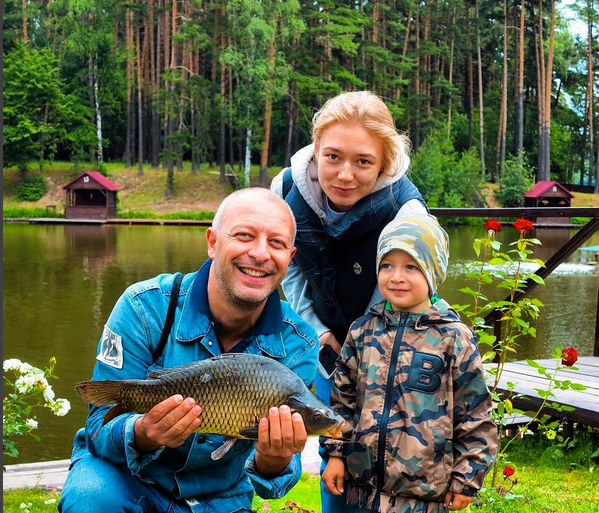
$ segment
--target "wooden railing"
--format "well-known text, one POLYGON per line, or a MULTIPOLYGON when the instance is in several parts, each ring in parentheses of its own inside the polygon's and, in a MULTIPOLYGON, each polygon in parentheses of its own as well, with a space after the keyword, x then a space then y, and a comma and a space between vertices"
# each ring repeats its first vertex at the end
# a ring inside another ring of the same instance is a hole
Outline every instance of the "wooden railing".
MULTIPOLYGON (((496 218, 515 217, 529 219, 543 217, 560 217, 566 219, 577 217, 590 218, 589 222, 584 225, 551 257, 547 261, 544 267, 539 268, 535 274, 544 279, 559 265, 563 262, 587 241, 599 228, 599 207, 542 208, 430 208, 431 213, 438 217, 475 217, 496 218)), ((498 318, 498 313, 495 309, 485 317, 485 324, 493 323, 494 333, 498 338, 500 336, 501 324, 498 318)), ((599 356, 599 286, 598 289, 598 297, 593 356, 599 356)), ((515 296, 513 301, 518 301, 538 284, 534 280, 529 279, 523 291, 515 296)))

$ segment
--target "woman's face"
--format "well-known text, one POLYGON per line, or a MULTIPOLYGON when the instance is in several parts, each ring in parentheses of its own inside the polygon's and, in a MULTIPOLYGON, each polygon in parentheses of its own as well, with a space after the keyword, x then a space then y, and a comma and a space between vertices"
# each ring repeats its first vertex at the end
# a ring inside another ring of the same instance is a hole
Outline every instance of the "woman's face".
POLYGON ((324 130, 320 138, 315 144, 315 151, 318 161, 318 180, 323 190, 328 197, 332 208, 337 211, 344 212, 348 210, 361 199, 371 193, 382 168, 383 164, 383 141, 378 137, 371 134, 362 126, 358 124, 352 124, 334 123, 324 130))

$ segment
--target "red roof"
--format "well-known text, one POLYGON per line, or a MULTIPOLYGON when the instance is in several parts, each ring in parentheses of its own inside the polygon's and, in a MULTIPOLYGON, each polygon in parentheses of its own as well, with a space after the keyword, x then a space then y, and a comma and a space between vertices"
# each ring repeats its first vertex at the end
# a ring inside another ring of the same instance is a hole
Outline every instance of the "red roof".
POLYGON ((528 192, 523 195, 526 198, 536 198, 541 197, 550 189, 555 186, 559 188, 567 194, 571 198, 575 197, 568 189, 556 181, 538 181, 528 192))
POLYGON ((117 191, 119 190, 118 186, 109 180, 99 172, 91 171, 87 171, 70 182, 63 187, 63 190, 67 188, 82 177, 82 176, 87 175, 105 188, 111 191, 117 191))

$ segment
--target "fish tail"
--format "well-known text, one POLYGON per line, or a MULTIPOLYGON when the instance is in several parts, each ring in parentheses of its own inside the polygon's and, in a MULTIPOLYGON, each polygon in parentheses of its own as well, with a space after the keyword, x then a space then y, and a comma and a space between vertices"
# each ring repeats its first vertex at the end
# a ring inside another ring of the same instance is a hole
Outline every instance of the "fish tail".
POLYGON ((82 399, 91 404, 97 406, 104 406, 114 404, 118 404, 120 401, 120 393, 125 381, 119 381, 105 380, 103 381, 86 381, 78 383, 75 388, 76 392, 82 399))

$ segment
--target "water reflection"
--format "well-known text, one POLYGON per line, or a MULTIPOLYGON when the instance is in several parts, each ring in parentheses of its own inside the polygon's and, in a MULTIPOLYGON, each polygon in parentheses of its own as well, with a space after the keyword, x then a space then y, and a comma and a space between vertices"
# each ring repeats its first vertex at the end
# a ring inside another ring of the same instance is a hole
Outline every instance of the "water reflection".
MULTIPOLYGON (((3 307, 4 358, 18 358, 37 366, 44 366, 52 355, 58 360, 56 371, 60 379, 53 384, 58 396, 70 399, 73 409, 67 416, 59 418, 45 413, 38 415, 42 444, 23 439, 20 462, 68 458, 73 433, 84 421, 88 408, 74 393, 74 383, 90 377, 95 360, 97 343, 104 324, 115 302, 129 284, 152 277, 162 272, 193 272, 206 258, 205 229, 198 227, 170 226, 44 225, 4 224, 3 268, 4 284, 3 307)), ((575 345, 581 355, 591 355, 593 346, 599 272, 597 267, 580 264, 580 255, 574 255, 548 278, 546 287, 538 287, 534 293, 546 306, 542 323, 537 324, 538 338, 523 340, 518 358, 547 357, 555 346, 575 345)), ((480 227, 448 228, 451 244, 450 263, 447 280, 440 290, 441 295, 451 303, 465 303, 469 298, 458 290, 469 284, 462 278, 467 262, 473 258, 472 240, 485 235, 480 227)), ((570 230, 543 229, 534 233, 544 244, 537 252, 537 258, 547 259, 569 238, 570 230)), ((515 238, 514 230, 506 229, 498 234, 504 245, 515 238)), ((586 245, 599 244, 599 234, 595 234, 586 245)))

